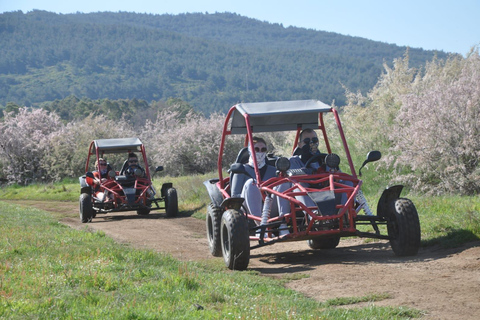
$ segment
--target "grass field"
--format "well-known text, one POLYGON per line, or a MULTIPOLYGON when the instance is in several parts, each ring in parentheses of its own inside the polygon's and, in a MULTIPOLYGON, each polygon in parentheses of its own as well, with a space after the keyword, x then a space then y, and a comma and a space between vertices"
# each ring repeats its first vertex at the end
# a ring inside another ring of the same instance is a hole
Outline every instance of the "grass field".
MULTIPOLYGON (((168 256, 148 250, 138 250, 117 243, 100 232, 88 232, 84 230, 75 230, 58 223, 58 217, 36 209, 26 209, 0 201, 0 318, 11 319, 82 318, 139 319, 363 319, 403 319, 419 317, 422 313, 412 309, 376 307, 372 306, 355 308, 356 303, 389 299, 384 295, 374 295, 336 299, 320 303, 285 288, 282 281, 260 276, 254 271, 238 272, 228 271, 219 258, 207 263, 180 262, 168 256), (340 307, 349 304, 348 308, 340 307)), ((480 197, 430 197, 406 194, 415 202, 420 216, 422 232, 422 245, 429 246, 434 244, 449 247, 480 238, 480 197)), ((162 182, 172 182, 179 193, 179 209, 199 218, 204 218, 208 197, 202 182, 215 175, 163 178, 155 181, 155 187, 160 188, 162 182)), ((14 186, 0 189, 0 199, 24 199, 78 201, 79 187, 77 180, 65 181, 61 183, 34 185, 26 187, 14 186)), ((376 203, 380 195, 377 191, 366 194, 371 203, 376 203)))
POLYGON ((232 272, 227 270, 220 259, 206 263, 180 262, 168 256, 148 250, 138 250, 116 243, 101 232, 75 230, 58 223, 49 213, 35 209, 26 209, 0 201, 1 234, 0 243, 0 319, 64 319, 68 318, 119 319, 330 319, 397 319, 417 317, 421 312, 412 309, 380 307, 350 308, 360 302, 373 302, 389 298, 385 295, 353 296, 349 298, 335 299, 320 303, 283 287, 283 281, 260 276, 254 271, 232 272), (348 304, 349 309, 339 307, 348 304))

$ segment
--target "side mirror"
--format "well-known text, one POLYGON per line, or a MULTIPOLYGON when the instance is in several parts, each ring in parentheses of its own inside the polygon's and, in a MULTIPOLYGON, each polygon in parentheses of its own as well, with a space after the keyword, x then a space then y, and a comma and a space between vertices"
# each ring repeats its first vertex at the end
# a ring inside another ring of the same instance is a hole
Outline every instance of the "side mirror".
POLYGON ((155 172, 160 172, 164 170, 164 167, 162 166, 158 166, 155 168, 155 172))
POLYGON ((367 157, 365 161, 363 163, 359 170, 359 176, 361 176, 361 170, 367 163, 377 161, 381 159, 381 152, 379 151, 370 151, 367 155, 367 157))
POLYGON ((367 158, 366 161, 368 162, 372 162, 377 161, 381 159, 381 152, 379 151, 372 151, 367 154, 367 158))

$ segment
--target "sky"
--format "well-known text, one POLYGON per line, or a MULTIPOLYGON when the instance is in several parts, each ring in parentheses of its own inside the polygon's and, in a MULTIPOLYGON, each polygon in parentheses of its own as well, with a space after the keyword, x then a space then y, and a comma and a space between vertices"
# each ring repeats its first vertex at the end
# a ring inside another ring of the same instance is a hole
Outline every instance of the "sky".
POLYGON ((0 13, 20 10, 25 13, 35 9, 65 14, 80 12, 84 13, 108 11, 115 12, 119 11, 158 14, 203 13, 228 12, 272 23, 281 23, 285 27, 291 26, 333 32, 345 35, 355 36, 396 45, 429 50, 439 50, 466 55, 472 47, 480 45, 480 0, 406 0, 398 1, 376 0, 235 0, 124 0, 0 0, 0 13))

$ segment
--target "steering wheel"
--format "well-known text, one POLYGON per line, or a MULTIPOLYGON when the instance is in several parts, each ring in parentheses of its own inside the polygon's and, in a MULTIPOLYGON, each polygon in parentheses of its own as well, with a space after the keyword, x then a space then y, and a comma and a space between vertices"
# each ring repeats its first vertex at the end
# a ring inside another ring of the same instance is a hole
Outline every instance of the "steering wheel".
POLYGON ((125 170, 125 174, 129 175, 142 176, 144 175, 144 169, 141 168, 137 166, 133 166, 129 165, 125 170), (140 171, 140 174, 138 174, 138 171, 140 171))
POLYGON ((324 160, 327 155, 328 154, 324 154, 320 153, 320 154, 313 155, 310 159, 308 159, 305 165, 306 168, 309 168, 312 163, 315 162, 319 162, 319 164, 320 166, 324 164, 324 160))

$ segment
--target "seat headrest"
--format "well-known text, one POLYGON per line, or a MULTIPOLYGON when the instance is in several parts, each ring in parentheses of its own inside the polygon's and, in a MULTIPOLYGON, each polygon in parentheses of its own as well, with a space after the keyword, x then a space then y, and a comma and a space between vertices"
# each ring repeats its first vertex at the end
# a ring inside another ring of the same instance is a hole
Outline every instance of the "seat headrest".
POLYGON ((243 147, 239 152, 236 159, 235 163, 239 163, 246 164, 248 161, 249 156, 248 147, 243 147))

